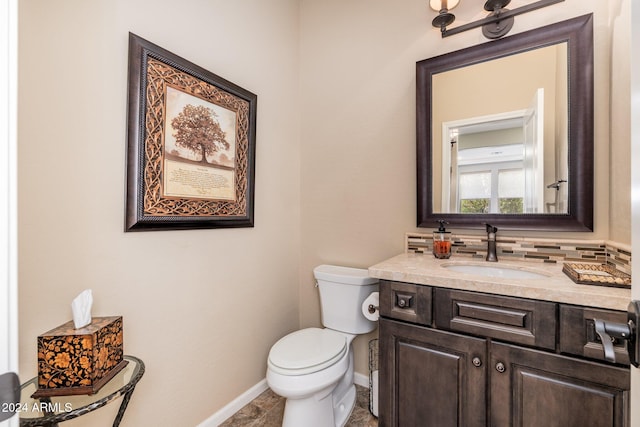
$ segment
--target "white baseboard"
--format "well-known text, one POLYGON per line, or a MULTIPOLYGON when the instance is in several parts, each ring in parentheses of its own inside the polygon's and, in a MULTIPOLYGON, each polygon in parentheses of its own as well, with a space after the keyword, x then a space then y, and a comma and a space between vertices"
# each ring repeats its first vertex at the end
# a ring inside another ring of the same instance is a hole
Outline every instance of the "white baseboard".
POLYGON ((354 374, 354 383, 357 385, 364 387, 368 389, 369 387, 369 377, 370 376, 356 372, 354 374))
POLYGON ((197 427, 216 427, 222 423, 269 388, 265 378, 255 385, 204 421, 197 427))
MULTIPOLYGON (((225 421, 262 393, 269 388, 265 378, 255 385, 204 421, 197 426, 200 427, 216 427, 225 421)), ((355 372, 354 375, 354 384, 367 388, 369 387, 369 376, 355 372)))

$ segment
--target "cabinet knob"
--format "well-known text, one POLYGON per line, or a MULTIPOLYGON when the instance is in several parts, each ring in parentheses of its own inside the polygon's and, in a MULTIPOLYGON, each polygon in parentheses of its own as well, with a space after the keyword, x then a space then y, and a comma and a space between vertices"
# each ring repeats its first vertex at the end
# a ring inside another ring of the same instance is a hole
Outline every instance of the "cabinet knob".
POLYGON ((505 367, 504 363, 500 362, 498 362, 495 367, 496 371, 501 372, 499 373, 504 373, 506 371, 506 367, 505 367))
POLYGON ((412 307, 413 303, 413 297, 412 295, 396 293, 396 305, 401 308, 408 308, 412 307))
POLYGON ((478 357, 474 357, 472 360, 472 364, 476 367, 478 367, 482 366, 482 360, 478 357))

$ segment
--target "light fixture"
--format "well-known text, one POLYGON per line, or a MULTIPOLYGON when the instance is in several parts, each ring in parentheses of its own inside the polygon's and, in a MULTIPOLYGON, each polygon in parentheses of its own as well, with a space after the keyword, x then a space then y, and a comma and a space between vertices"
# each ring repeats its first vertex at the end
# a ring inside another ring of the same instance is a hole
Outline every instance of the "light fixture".
POLYGON ((440 13, 433 19, 432 24, 434 27, 438 27, 444 29, 449 25, 455 21, 455 16, 448 11, 453 9, 459 4, 459 0, 430 0, 430 7, 434 10, 440 13))
POLYGON ((457 6, 460 0, 430 0, 429 3, 431 8, 439 13, 432 21, 433 26, 440 29, 442 38, 482 26, 485 37, 492 39, 500 38, 509 32, 513 26, 514 16, 538 9, 557 3, 565 0, 540 0, 520 7, 512 10, 506 9, 511 0, 487 0, 484 5, 484 10, 490 13, 486 18, 466 24, 450 29, 446 28, 454 22, 455 16, 449 11, 457 6))

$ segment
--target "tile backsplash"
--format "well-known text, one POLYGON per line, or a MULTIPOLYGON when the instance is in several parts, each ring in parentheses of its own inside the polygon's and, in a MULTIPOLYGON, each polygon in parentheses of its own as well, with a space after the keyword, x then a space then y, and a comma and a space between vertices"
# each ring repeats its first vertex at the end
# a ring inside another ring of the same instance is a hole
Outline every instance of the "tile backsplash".
MULTIPOLYGON (((631 274, 631 250, 630 246, 609 241, 597 240, 560 240, 541 238, 503 237, 497 236, 497 253, 499 259, 525 261, 553 263, 562 262, 591 262, 609 265, 627 274, 631 274)), ((486 255, 487 242, 485 236, 456 234, 452 234, 452 256, 464 256, 473 258, 484 259, 486 255)), ((433 243, 432 234, 406 233, 406 252, 431 254, 433 243)))

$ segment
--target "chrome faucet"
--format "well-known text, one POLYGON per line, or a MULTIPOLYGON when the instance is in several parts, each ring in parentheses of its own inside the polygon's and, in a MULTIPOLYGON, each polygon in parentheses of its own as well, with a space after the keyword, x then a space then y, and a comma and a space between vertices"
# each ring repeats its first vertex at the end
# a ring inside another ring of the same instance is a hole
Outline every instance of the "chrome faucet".
POLYGON ((486 261, 491 262, 497 262, 498 260, 497 256, 496 241, 496 234, 498 230, 497 227, 491 225, 487 223, 485 223, 487 234, 487 250, 486 261))

